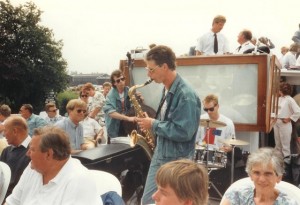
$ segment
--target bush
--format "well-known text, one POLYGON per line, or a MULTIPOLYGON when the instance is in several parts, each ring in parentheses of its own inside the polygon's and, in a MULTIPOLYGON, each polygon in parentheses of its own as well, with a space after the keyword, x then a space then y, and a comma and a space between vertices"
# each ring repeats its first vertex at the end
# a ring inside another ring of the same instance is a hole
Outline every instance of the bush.
POLYGON ((60 110, 60 113, 63 117, 67 113, 66 106, 69 101, 69 100, 73 99, 77 99, 79 95, 78 96, 78 92, 74 91, 66 91, 59 93, 57 96, 57 105, 60 110))

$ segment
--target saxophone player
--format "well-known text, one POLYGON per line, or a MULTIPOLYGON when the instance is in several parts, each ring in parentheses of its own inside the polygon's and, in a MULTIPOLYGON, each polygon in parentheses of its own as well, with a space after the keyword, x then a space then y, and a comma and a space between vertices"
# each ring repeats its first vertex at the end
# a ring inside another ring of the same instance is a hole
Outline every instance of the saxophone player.
POLYGON ((128 94, 129 87, 125 86, 125 78, 121 70, 116 70, 112 72, 110 79, 113 87, 108 93, 106 98, 106 102, 103 108, 105 115, 105 121, 107 130, 108 138, 108 144, 110 138, 122 136, 126 136, 127 134, 124 129, 122 122, 123 121, 135 122, 135 117, 126 116, 126 112, 127 113, 131 107, 131 103, 128 94))
POLYGON ((162 95, 159 107, 155 118, 145 117, 137 117, 138 126, 143 130, 151 130, 156 137, 156 145, 150 166, 142 199, 142 204, 150 204, 154 203, 152 196, 157 191, 157 186, 155 182, 155 175, 159 167, 167 162, 176 160, 182 158, 188 158, 192 159, 194 154, 195 140, 199 123, 201 105, 199 97, 191 86, 185 82, 177 72, 175 63, 176 59, 175 54, 169 47, 160 45, 153 48, 147 53, 145 60, 148 75, 155 83, 161 83, 165 86, 162 91, 162 95))

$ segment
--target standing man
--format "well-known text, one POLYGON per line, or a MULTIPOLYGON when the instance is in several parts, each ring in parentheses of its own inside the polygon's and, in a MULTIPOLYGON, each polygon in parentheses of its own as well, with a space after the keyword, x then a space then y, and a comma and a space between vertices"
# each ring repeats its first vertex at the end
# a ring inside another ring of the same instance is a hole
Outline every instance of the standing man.
POLYGON ((11 178, 10 182, 6 196, 10 195, 13 189, 18 182, 23 172, 27 166, 30 160, 30 158, 26 155, 31 139, 28 135, 28 128, 26 120, 20 116, 12 116, 6 119, 4 134, 6 138, 8 143, 10 146, 6 147, 1 154, 0 161, 7 163, 11 170, 11 178))
POLYGON ((226 22, 226 20, 225 16, 219 15, 217 15, 213 20, 212 27, 210 31, 197 39, 196 51, 196 55, 214 55, 218 54, 219 55, 228 54, 229 52, 229 46, 228 41, 224 35, 220 33, 224 26, 226 22))
POLYGON ((86 147, 84 147, 83 128, 82 124, 80 122, 85 118, 85 114, 87 111, 87 106, 85 102, 79 99, 73 99, 68 102, 68 103, 66 107, 68 113, 68 117, 63 119, 59 121, 54 125, 61 128, 67 132, 70 138, 72 153, 75 153, 81 150, 86 149, 86 147))
POLYGON ((105 106, 103 108, 105 115, 105 122, 107 130, 108 138, 108 144, 110 138, 112 138, 126 135, 124 128, 121 121, 127 121, 134 122, 135 117, 126 116, 126 113, 130 110, 131 104, 128 94, 129 87, 125 86, 125 78, 121 70, 114 70, 111 75, 111 82, 113 86, 112 90, 108 93, 105 106))
POLYGON ((112 85, 110 82, 105 82, 105 84, 104 82, 102 86, 103 88, 103 94, 106 99, 107 95, 111 89, 112 85))
POLYGON ((31 104, 23 104, 20 109, 19 111, 22 117, 27 120, 29 131, 29 135, 32 136, 33 132, 34 129, 40 127, 47 125, 47 122, 41 117, 37 115, 33 114, 33 108, 31 104))
POLYGON ((175 54, 168 46, 156 46, 147 53, 145 61, 147 65, 148 76, 157 83, 161 83, 165 86, 162 92, 162 96, 155 119, 147 117, 143 118, 137 118, 139 126, 142 130, 151 130, 156 137, 156 145, 150 166, 142 199, 142 204, 155 203, 151 197, 157 190, 157 186, 155 182, 155 175, 160 166, 170 161, 173 161, 182 158, 192 158, 194 154, 195 139, 199 122, 201 104, 199 98, 193 88, 182 79, 176 71, 176 59, 175 54))
POLYGON ((249 30, 244 29, 244 30, 239 33, 237 41, 240 45, 236 50, 235 53, 238 54, 242 54, 246 51, 252 49, 256 48, 255 47, 255 45, 253 45, 251 41, 252 37, 252 32, 249 30))
POLYGON ((105 99, 102 93, 95 90, 95 88, 91 83, 87 83, 83 86, 82 90, 84 94, 85 93, 91 98, 90 105, 88 112, 89 112, 88 116, 91 118, 95 119, 98 122, 100 122, 101 116, 101 110, 105 103, 105 99))
POLYGON ((67 204, 81 205, 85 204, 94 205, 102 205, 102 201, 95 182, 89 176, 88 169, 81 164, 79 160, 74 159, 70 156, 71 150, 69 138, 66 132, 59 128, 52 126, 47 126, 35 130, 27 155, 30 157, 31 161, 24 171, 17 185, 10 196, 6 200, 6 205, 36 204, 69 205, 67 204))

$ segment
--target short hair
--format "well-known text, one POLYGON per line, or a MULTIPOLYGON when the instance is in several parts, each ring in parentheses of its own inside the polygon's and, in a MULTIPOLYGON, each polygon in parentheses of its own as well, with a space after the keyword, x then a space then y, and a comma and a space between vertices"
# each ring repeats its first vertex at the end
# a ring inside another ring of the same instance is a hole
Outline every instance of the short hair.
POLYGON ((156 181, 159 186, 163 187, 170 186, 174 191, 178 198, 182 200, 192 200, 193 205, 202 205, 207 204, 208 198, 208 176, 207 172, 202 165, 196 163, 190 160, 186 159, 182 159, 175 161, 169 162, 161 166, 157 172, 156 177, 156 181))
POLYGON ((289 51, 296 52, 298 52, 299 44, 297 43, 292 43, 290 46, 289 51))
POLYGON ((226 23, 226 17, 222 15, 218 15, 214 17, 213 22, 212 24, 217 23, 221 23, 219 22, 223 23, 226 23))
POLYGON ((91 90, 89 89, 95 90, 95 88, 92 83, 87 83, 83 85, 82 90, 91 90))
POLYGON ((5 122, 5 125, 8 125, 14 128, 16 128, 21 131, 23 131, 27 133, 28 133, 28 128, 27 121, 22 117, 17 115, 13 115, 9 117, 8 117, 5 122))
POLYGON ((250 30, 244 29, 242 32, 242 34, 247 41, 251 41, 252 39, 252 32, 250 30))
POLYGON ((45 107, 45 111, 50 111, 48 110, 52 107, 56 107, 55 103, 51 102, 50 102, 46 104, 45 107))
POLYGON ((217 104, 218 106, 218 97, 217 96, 213 94, 211 94, 207 95, 204 99, 203 102, 207 103, 214 102, 216 106, 217 104))
POLYGON ((71 152, 71 147, 69 137, 67 133, 62 129, 58 127, 54 126, 43 126, 45 127, 41 127, 34 129, 33 137, 34 136, 35 137, 39 136, 41 139, 39 146, 41 152, 45 152, 52 148, 53 151, 53 159, 60 160, 58 161, 66 159, 70 156, 71 152))
POLYGON ((249 176, 251 175, 252 168, 253 166, 258 164, 264 166, 262 167, 267 168, 268 164, 271 163, 274 170, 277 176, 282 176, 284 172, 284 163, 282 154, 278 151, 273 148, 269 147, 263 147, 265 148, 260 148, 256 151, 250 154, 247 160, 246 169, 245 169, 249 176))
POLYGON ((69 101, 66 106, 67 111, 71 111, 74 110, 75 107, 85 107, 87 106, 85 102, 80 99, 73 99, 69 101))
POLYGON ((112 86, 115 88, 116 86, 114 85, 115 81, 114 83, 114 77, 117 77, 118 78, 123 75, 123 72, 122 71, 118 69, 119 70, 114 70, 111 74, 110 78, 112 86))
POLYGON ((291 95, 292 93, 292 88, 290 84, 286 82, 281 82, 279 86, 279 90, 281 91, 283 95, 291 95))
POLYGON ((25 108, 24 109, 28 110, 32 115, 33 111, 33 108, 31 104, 24 104, 21 106, 25 108))
POLYGON ((176 58, 175 54, 172 50, 172 49, 166 46, 162 45, 158 45, 153 48, 146 54, 146 59, 144 59, 148 61, 152 60, 158 65, 160 66, 164 64, 165 63, 167 64, 170 70, 175 70, 176 68, 176 58))
POLYGON ((151 49, 157 45, 154 43, 153 43, 149 45, 150 50, 151 49))
POLYGON ((11 110, 9 106, 5 104, 4 104, 0 106, 0 114, 5 117, 9 117, 11 114, 11 110))
POLYGON ((103 88, 106 87, 112 87, 112 84, 109 82, 104 82, 102 86, 103 88))

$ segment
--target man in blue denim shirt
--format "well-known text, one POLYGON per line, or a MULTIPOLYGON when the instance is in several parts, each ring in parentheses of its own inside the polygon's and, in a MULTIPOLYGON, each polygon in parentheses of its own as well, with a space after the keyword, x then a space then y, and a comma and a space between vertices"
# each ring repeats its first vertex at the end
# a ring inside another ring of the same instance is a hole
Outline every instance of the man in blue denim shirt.
POLYGON ((142 130, 146 130, 150 129, 156 137, 156 146, 150 166, 142 199, 142 204, 148 204, 155 203, 151 197, 157 189, 157 186, 155 182, 155 175, 160 166, 170 161, 182 158, 192 158, 194 154, 195 142, 196 135, 199 124, 201 104, 199 98, 193 88, 188 84, 177 74, 175 62, 176 58, 174 53, 168 46, 156 46, 150 50, 147 54, 145 61, 147 65, 148 76, 157 83, 163 83, 164 87, 160 104, 157 111, 156 119, 147 117, 145 118, 137 118, 139 126, 142 130))
POLYGON ((121 127, 121 121, 127 121, 134 122, 135 117, 131 117, 127 116, 126 115, 131 106, 130 99, 128 95, 128 93, 129 87, 125 86, 125 78, 121 70, 116 70, 112 72, 111 77, 111 82, 113 87, 108 94, 106 98, 106 102, 103 108, 103 110, 105 114, 105 122, 107 129, 108 137, 110 138, 122 136, 126 135, 124 130, 122 125, 121 127))

